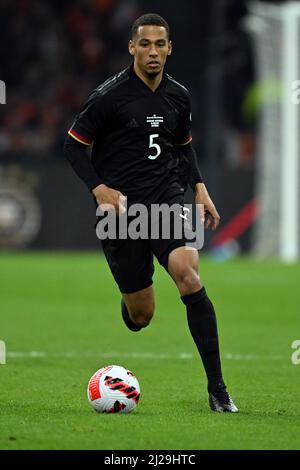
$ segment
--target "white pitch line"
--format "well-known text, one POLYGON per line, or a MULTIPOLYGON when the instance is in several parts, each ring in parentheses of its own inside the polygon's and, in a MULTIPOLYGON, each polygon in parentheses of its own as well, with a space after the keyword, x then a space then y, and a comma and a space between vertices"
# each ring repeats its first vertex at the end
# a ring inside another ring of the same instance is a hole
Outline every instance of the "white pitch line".
POLYGON ((251 361, 264 360, 280 360, 284 359, 289 358, 289 356, 281 355, 266 355, 246 354, 247 355, 235 354, 228 353, 224 355, 224 359, 231 360, 251 361))
MULTIPOLYGON (((138 352, 123 353, 115 352, 100 353, 94 352, 89 352, 79 353, 75 352, 55 353, 48 353, 39 351, 23 352, 18 352, 15 351, 11 352, 7 352, 6 356, 9 358, 45 358, 72 359, 85 357, 113 359, 115 358, 126 359, 128 358, 137 359, 174 360, 178 359, 185 360, 193 359, 199 357, 195 354, 184 352, 176 354, 164 353, 138 352)), ((284 355, 267 355, 245 354, 246 355, 239 354, 225 353, 222 357, 227 360, 244 361, 257 361, 261 360, 266 361, 274 361, 278 360, 289 359, 289 357, 284 355)))

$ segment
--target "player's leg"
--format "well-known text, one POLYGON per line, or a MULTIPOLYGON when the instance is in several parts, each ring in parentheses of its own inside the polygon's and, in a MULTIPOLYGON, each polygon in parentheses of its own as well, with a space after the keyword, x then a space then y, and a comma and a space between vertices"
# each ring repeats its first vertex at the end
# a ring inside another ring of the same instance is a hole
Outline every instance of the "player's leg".
POLYGON ((208 296, 204 287, 201 282, 198 271, 199 256, 197 250, 183 246, 175 249, 169 253, 168 262, 168 272, 174 280, 180 293, 182 301, 186 306, 189 329, 200 354, 206 373, 208 381, 209 400, 211 408, 215 411, 227 411, 234 412, 238 411, 231 399, 228 393, 222 376, 217 325, 216 317, 213 305, 208 296))
POLYGON ((183 302, 186 305, 188 325, 192 336, 200 354, 204 366, 208 381, 208 390, 210 391, 219 387, 219 384, 224 385, 221 369, 217 328, 215 312, 212 304, 207 295, 199 276, 198 271, 199 256, 197 250, 184 246, 185 241, 175 240, 159 240, 157 241, 152 241, 153 252, 175 282, 177 286, 183 302))
POLYGON ((154 312, 154 291, 152 285, 152 276, 154 271, 153 258, 150 248, 149 241, 141 239, 134 240, 128 239, 106 239, 102 243, 104 253, 111 271, 122 295, 121 306, 121 311, 123 319, 127 327, 132 331, 139 331, 150 323, 152 317, 154 312))
POLYGON ((198 349, 208 378, 208 386, 209 392, 217 388, 219 383, 223 383, 221 368, 216 318, 213 306, 206 293, 205 289, 202 284, 198 272, 198 266, 199 256, 197 250, 184 247, 180 247, 169 253, 168 267, 168 271, 175 282, 177 286, 183 302, 186 306, 188 323, 190 331, 198 349))
POLYGON ((138 331, 142 328, 148 326, 153 316, 155 307, 154 292, 153 285, 139 291, 125 294, 124 292, 122 295, 122 312, 124 320, 129 328, 134 331, 138 331))

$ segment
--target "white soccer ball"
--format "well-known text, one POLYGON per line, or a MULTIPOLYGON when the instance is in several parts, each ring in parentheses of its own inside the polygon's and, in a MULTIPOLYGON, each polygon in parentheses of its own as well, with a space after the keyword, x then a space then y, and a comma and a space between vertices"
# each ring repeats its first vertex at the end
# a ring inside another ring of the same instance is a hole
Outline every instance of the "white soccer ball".
POLYGON ((98 370, 91 378, 88 384, 87 392, 89 401, 91 405, 97 412, 104 413, 129 413, 137 406, 140 396, 140 388, 138 380, 131 371, 121 366, 115 365, 109 365, 98 370))

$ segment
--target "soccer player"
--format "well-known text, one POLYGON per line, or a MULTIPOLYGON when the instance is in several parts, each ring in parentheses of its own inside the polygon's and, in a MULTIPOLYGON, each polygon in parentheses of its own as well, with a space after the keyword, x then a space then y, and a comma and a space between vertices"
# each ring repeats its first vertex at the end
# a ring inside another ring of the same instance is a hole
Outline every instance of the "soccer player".
MULTIPOLYGON (((185 187, 187 182, 195 192, 195 201, 204 208, 202 215, 205 220, 205 227, 217 228, 220 218, 203 182, 192 143, 190 98, 188 90, 164 71, 165 62, 172 50, 168 23, 158 14, 146 14, 137 19, 132 26, 132 36, 128 47, 133 59, 132 65, 110 78, 93 91, 72 125, 65 143, 65 154, 78 176, 82 179, 100 207, 113 207, 119 216, 125 209, 125 199, 129 208, 132 203, 155 204, 183 204, 185 187), (92 144, 91 160, 85 148, 92 144)), ((215 311, 198 274, 198 250, 186 247, 185 240, 170 236, 169 239, 106 239, 102 242, 104 253, 122 296, 121 311, 124 322, 129 329, 136 332, 148 326, 154 313, 154 291, 152 283, 154 254, 176 283, 182 302, 186 305, 188 325, 203 362, 208 381, 209 404, 212 410, 220 412, 238 412, 227 390, 222 376, 215 311)))

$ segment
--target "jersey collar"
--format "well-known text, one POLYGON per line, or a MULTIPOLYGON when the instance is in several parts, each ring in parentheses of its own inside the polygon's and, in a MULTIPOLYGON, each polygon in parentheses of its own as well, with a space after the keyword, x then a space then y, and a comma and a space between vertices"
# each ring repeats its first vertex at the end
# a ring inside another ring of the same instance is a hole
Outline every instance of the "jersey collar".
POLYGON ((165 87, 167 79, 167 76, 165 72, 163 72, 162 79, 159 85, 155 91, 152 91, 137 75, 134 70, 134 64, 132 63, 129 68, 130 75, 132 80, 133 80, 142 88, 148 90, 151 94, 155 94, 165 87))

